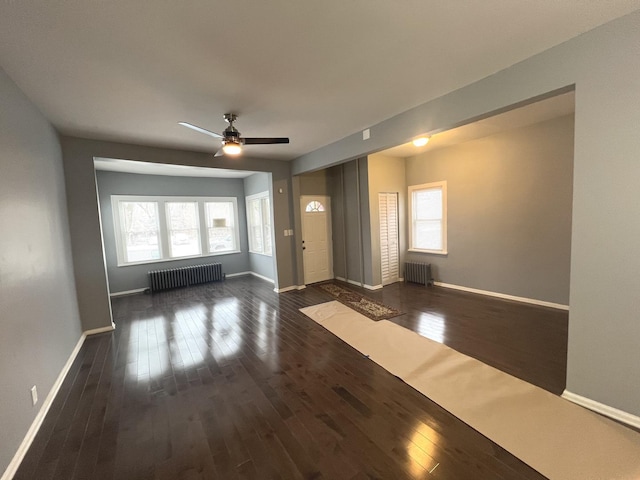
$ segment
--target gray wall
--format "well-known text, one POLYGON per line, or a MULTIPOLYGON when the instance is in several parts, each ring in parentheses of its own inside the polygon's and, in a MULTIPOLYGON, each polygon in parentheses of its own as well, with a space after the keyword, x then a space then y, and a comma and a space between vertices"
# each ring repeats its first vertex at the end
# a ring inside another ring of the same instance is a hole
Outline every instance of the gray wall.
MULTIPOLYGON (((243 158, 213 157, 212 153, 193 152, 62 136, 61 141, 65 171, 70 229, 80 311, 80 315, 85 329, 102 327, 111 325, 111 316, 105 262, 103 255, 96 186, 93 162, 94 157, 101 157, 201 167, 221 168, 259 172, 271 172, 274 192, 281 188, 284 193, 273 197, 275 231, 283 233, 284 229, 292 228, 293 222, 290 193, 291 187, 289 162, 274 161, 243 156, 243 158)), ((275 245, 277 262, 275 276, 275 287, 293 285, 295 281, 295 258, 293 248, 293 237, 275 235, 275 245)))
POLYGON ((101 214, 102 228, 109 287, 111 294, 149 287, 147 275, 148 270, 180 267, 205 263, 221 263, 225 274, 250 271, 247 236, 245 199, 243 179, 227 179, 203 177, 192 177, 131 174, 106 171, 96 171, 101 214), (118 267, 111 199, 111 195, 190 196, 214 196, 233 197, 237 198, 240 249, 242 253, 228 254, 118 267))
MULTIPOLYGON (((269 192, 270 200, 272 222, 273 224, 273 192, 271 186, 271 175, 267 173, 256 173, 244 179, 244 187, 245 197, 267 191, 269 192)), ((273 280, 275 278, 274 271, 274 256, 268 256, 260 254, 249 253, 250 270, 262 276, 273 280)), ((271 233, 275 235, 276 231, 271 233)))
POLYGON ((637 344, 640 332, 638 293, 640 289, 637 261, 637 240, 640 236, 640 163, 637 158, 640 147, 640 136, 637 127, 640 123, 640 10, 577 37, 486 78, 414 108, 370 127, 371 138, 363 142, 360 131, 295 160, 292 172, 297 174, 330 166, 336 163, 403 143, 418 135, 448 129, 574 85, 576 92, 572 234, 567 389, 576 394, 636 415, 640 415, 640 383, 632 380, 640 377, 640 350, 637 344))
POLYGON ((331 197, 332 217, 332 234, 333 268, 334 276, 340 278, 347 278, 347 267, 346 269, 347 256, 345 231, 346 227, 345 220, 345 203, 344 199, 345 195, 343 188, 343 165, 339 165, 327 169, 327 175, 329 187, 328 195, 331 197))
POLYGON ((436 281, 467 287, 568 305, 571 244, 571 229, 574 121, 572 115, 427 153, 406 159, 407 186, 447 180, 448 204, 448 256, 408 252, 408 259, 431 262, 436 281))
POLYGON ((46 120, 0 68, 0 199, 0 223, 4 234, 0 236, 0 317, 2 332, 0 340, 0 430, 3 436, 0 445, 0 474, 4 472, 17 450, 48 393, 81 336, 80 324, 73 273, 60 146, 56 133, 46 120), (40 401, 32 407, 29 389, 37 385, 40 401))
POLYGON ((375 154, 368 157, 369 212, 370 220, 371 256, 370 262, 372 275, 371 286, 379 286, 382 282, 380 251, 380 240, 379 193, 398 193, 399 263, 399 277, 402 278, 405 253, 407 248, 406 239, 407 217, 407 181, 405 177, 405 159, 385 156, 381 154, 375 154))
POLYGON ((369 215, 368 170, 366 158, 361 158, 328 169, 326 174, 330 182, 328 192, 332 199, 332 219, 334 276, 342 278, 360 284, 372 285, 371 248, 371 240, 369 215))
POLYGON ((300 175, 300 195, 330 195, 329 190, 329 178, 327 174, 327 169, 321 170, 300 175))

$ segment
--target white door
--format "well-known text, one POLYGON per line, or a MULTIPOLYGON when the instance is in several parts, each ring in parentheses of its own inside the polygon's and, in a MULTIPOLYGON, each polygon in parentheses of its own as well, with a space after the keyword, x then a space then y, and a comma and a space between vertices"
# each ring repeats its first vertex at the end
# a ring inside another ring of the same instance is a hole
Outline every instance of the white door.
POLYGON ((382 284, 385 285, 399 281, 399 257, 398 234, 398 193, 379 193, 380 242, 381 258, 381 270, 382 284))
POLYGON ((326 196, 301 196, 302 237, 303 258, 304 270, 304 283, 308 284, 333 279, 332 262, 331 227, 330 206, 330 198, 326 196))

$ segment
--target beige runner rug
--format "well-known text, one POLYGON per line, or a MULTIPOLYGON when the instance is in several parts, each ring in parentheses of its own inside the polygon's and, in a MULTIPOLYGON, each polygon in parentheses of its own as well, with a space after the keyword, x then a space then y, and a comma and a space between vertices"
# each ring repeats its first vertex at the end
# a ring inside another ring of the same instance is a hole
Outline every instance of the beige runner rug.
POLYGON ((375 322, 336 301, 300 309, 303 313, 384 368, 529 465, 552 480, 640 480, 640 435, 609 420, 550 393, 386 320, 375 322))

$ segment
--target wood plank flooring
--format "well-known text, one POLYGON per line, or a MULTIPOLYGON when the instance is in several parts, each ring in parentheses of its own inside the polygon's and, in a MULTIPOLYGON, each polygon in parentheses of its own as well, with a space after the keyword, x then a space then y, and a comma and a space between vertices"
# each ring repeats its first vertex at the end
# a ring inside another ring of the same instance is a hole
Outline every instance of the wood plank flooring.
MULTIPOLYGON (((14 479, 432 479, 540 479, 544 477, 363 356, 297 310, 332 298, 314 288, 277 295, 271 284, 249 276, 217 283, 151 295, 136 295, 112 300, 116 332, 88 337, 14 479)), ((559 394, 565 385, 567 313, 413 284, 398 284, 367 294, 407 313, 393 321, 559 394)))

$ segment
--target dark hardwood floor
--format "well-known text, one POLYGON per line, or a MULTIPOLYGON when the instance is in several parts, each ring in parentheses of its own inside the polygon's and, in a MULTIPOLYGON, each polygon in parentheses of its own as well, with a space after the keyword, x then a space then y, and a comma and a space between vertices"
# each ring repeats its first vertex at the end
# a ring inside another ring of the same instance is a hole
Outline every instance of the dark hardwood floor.
MULTIPOLYGON (((328 295, 314 288, 277 295, 268 283, 250 276, 222 282, 152 295, 136 295, 112 300, 116 332, 88 337, 14 479, 408 479, 540 479, 544 477, 363 356, 298 311, 302 307, 331 300, 328 295)), ((393 321, 556 393, 563 391, 566 366, 567 313, 442 289, 400 283, 368 294, 407 313, 393 321)))
POLYGON ((564 391, 566 384, 568 324, 568 312, 556 309, 478 295, 440 287, 421 287, 415 284, 396 283, 376 292, 341 283, 345 286, 400 310, 406 314, 390 320, 428 338, 445 344, 485 363, 558 395, 564 391))

